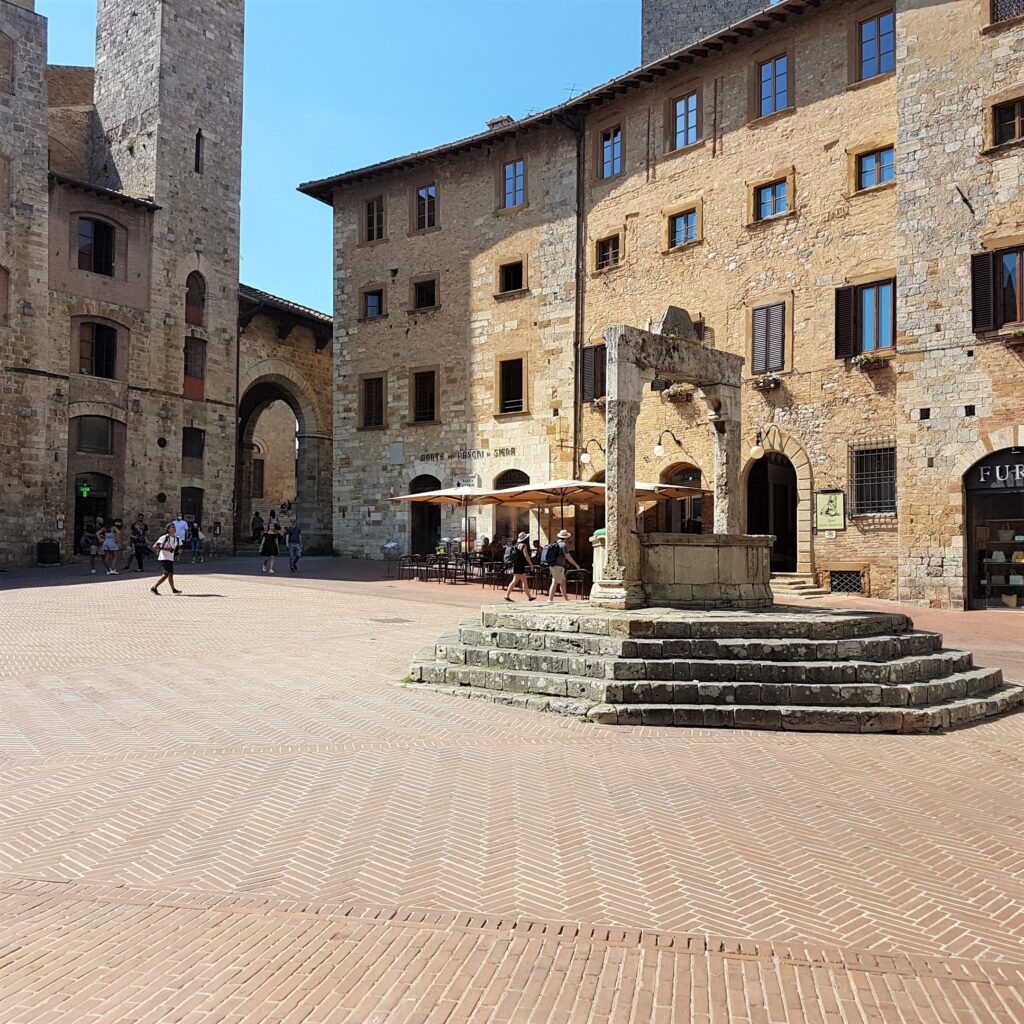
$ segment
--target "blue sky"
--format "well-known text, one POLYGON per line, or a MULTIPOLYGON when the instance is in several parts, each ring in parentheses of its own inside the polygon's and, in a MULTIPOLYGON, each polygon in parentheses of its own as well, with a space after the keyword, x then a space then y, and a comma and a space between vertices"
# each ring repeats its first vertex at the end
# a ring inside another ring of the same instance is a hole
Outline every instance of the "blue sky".
MULTIPOLYGON (((507 113, 517 117, 552 105, 640 63, 640 0, 247 0, 245 111, 242 212, 242 281, 325 311, 331 311, 331 231, 329 207, 295 192, 297 184, 479 132, 490 117, 507 113)), ((37 0, 37 11, 48 18, 51 64, 94 64, 95 5, 92 0, 37 0)))

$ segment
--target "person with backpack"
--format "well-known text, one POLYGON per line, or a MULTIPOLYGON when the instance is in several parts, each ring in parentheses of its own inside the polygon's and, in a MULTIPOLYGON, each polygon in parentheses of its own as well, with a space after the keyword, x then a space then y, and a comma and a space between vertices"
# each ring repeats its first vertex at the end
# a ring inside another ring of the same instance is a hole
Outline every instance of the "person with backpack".
POLYGON ((579 565, 568 550, 567 542, 571 537, 571 533, 563 529, 557 535, 557 540, 545 546, 542 552, 541 563, 548 567, 551 575, 551 585, 547 602, 552 605, 559 589, 565 599, 569 598, 566 585, 566 563, 570 564, 575 568, 580 569, 579 565))
POLYGON ((153 544, 153 550, 157 553, 158 565, 162 574, 156 584, 150 588, 152 593, 159 596, 159 588, 165 580, 169 580, 172 591, 175 595, 182 592, 174 586, 174 568, 175 554, 182 542, 177 536, 175 522, 167 523, 166 532, 153 544))
POLYGON ((506 591, 505 602, 514 603, 511 595, 516 588, 521 588, 530 602, 536 600, 529 592, 527 571, 534 564, 529 551, 529 533, 520 532, 515 543, 509 546, 504 559, 506 568, 512 572, 512 579, 506 591))

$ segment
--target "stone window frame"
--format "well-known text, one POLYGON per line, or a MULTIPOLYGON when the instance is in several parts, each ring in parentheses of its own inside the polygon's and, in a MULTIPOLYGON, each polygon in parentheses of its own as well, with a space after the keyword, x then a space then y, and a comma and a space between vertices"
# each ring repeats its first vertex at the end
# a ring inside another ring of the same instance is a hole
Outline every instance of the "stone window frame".
POLYGON ((529 362, 529 354, 528 350, 501 352, 495 356, 494 399, 494 419, 501 419, 530 415, 529 362), (501 369, 503 364, 517 359, 522 361, 522 410, 502 412, 501 369))
POLYGON ((701 244, 704 239, 704 202, 702 196, 694 196, 661 210, 662 223, 662 255, 667 256, 686 252, 701 244), (696 239, 673 247, 671 240, 671 221, 674 216, 693 211, 696 215, 696 239))
POLYGON ((988 96, 982 101, 983 115, 982 135, 983 139, 981 153, 985 155, 997 155, 1012 151, 1024 145, 1024 138, 1013 139, 1003 143, 995 143, 995 116, 996 108, 1012 103, 1020 102, 1024 104, 1024 85, 1019 84, 988 96))
POLYGON ((362 197, 359 201, 358 234, 358 245, 378 245, 388 240, 388 208, 387 197, 383 192, 362 197), (369 203, 380 201, 381 205, 381 221, 382 229, 380 237, 371 239, 368 232, 367 216, 369 203))
POLYGON ((748 67, 747 80, 747 128, 754 129, 792 115, 797 109, 796 49, 794 36, 790 34, 789 38, 772 41, 759 47, 752 53, 748 67), (760 68, 766 61, 778 59, 783 56, 787 57, 788 105, 764 116, 760 112, 760 68))
POLYGON ((440 293, 440 276, 438 272, 418 274, 411 279, 409 289, 409 306, 406 313, 413 315, 432 312, 441 308, 440 293), (431 281, 434 285, 434 304, 430 306, 416 306, 416 294, 417 286, 431 281))
POLYGON ((439 363, 433 365, 415 366, 410 368, 408 372, 408 426, 435 426, 441 423, 440 413, 441 399, 441 367, 439 363), (416 375, 431 372, 434 374, 434 418, 430 420, 420 420, 416 418, 416 375))
POLYGON ((505 300, 515 297, 520 297, 529 293, 530 289, 529 280, 529 264, 528 253, 510 253, 499 259, 495 266, 494 293, 493 297, 498 300, 505 300), (502 290, 502 271, 504 267, 509 266, 516 263, 522 263, 522 286, 518 289, 502 290))
POLYGON ((9 85, 9 89, 0 88, 0 95, 14 95, 16 86, 15 75, 15 58, 16 43, 15 39, 0 30, 0 84, 6 79, 9 85))
POLYGON ((388 288, 385 282, 372 282, 361 287, 359 293, 357 323, 372 323, 388 318, 389 312, 388 288), (382 310, 379 316, 371 317, 366 315, 366 295, 380 291, 382 298, 381 302, 382 310))
POLYGON ((92 209, 75 209, 68 214, 69 232, 69 247, 68 260, 70 269, 75 273, 88 274, 92 277, 107 280, 128 281, 128 229, 125 224, 106 214, 92 209), (114 230, 114 262, 112 275, 106 275, 79 268, 79 223, 83 218, 107 224, 114 230))
MULTIPOLYGON (((860 29, 862 24, 886 13, 895 13, 894 0, 882 0, 857 12, 855 17, 850 18, 848 25, 848 82, 847 86, 848 90, 860 89, 893 78, 896 73, 896 68, 867 78, 860 77, 860 29)), ((897 61, 894 56, 894 66, 897 61)))
POLYGON ((705 145, 704 128, 704 95, 703 80, 691 80, 678 88, 674 89, 666 98, 663 105, 663 152, 666 157, 672 157, 693 151, 705 145), (675 147, 675 104, 693 94, 697 95, 697 141, 679 147, 675 147))
POLYGON ((620 112, 604 118, 593 127, 591 134, 590 149, 594 163, 590 177, 592 186, 600 186, 623 179, 626 173, 627 147, 627 140, 623 117, 620 112), (602 175, 603 167, 603 135, 607 132, 618 128, 621 137, 620 146, 620 170, 616 173, 606 176, 602 175))
POLYGON ((787 167, 778 169, 771 173, 745 183, 747 195, 745 226, 749 229, 754 229, 784 221, 797 214, 796 173, 794 164, 787 167), (760 188, 777 183, 784 180, 787 185, 787 211, 764 218, 759 218, 757 195, 760 188))
POLYGON ((87 314, 79 314, 71 317, 69 321, 70 333, 71 375, 80 375, 80 355, 81 327, 85 324, 98 324, 113 329, 116 333, 115 374, 114 378, 93 378, 124 382, 128 379, 129 351, 131 332, 124 324, 106 317, 87 314))
POLYGON ((770 371, 781 376, 795 372, 794 328, 795 318, 795 292, 792 288, 760 293, 748 298, 744 304, 744 359, 743 377, 745 381, 750 381, 762 374, 753 372, 753 314, 755 309, 780 303, 785 305, 784 320, 785 332, 783 366, 782 370, 770 371))
POLYGON ((625 236, 625 227, 620 228, 597 234, 591 245, 591 255, 592 263, 591 276, 603 275, 620 270, 625 264, 626 255, 625 236), (619 251, 617 262, 606 266, 600 266, 600 246, 604 243, 612 240, 617 238, 619 251))
POLYGON ((388 374, 385 370, 360 374, 357 379, 358 384, 357 399, 357 431, 369 431, 386 430, 389 422, 388 374), (382 409, 382 423, 369 425, 365 423, 366 410, 365 405, 365 386, 367 381, 381 379, 382 409))
POLYGON ((425 181, 421 181, 412 187, 409 194, 409 228, 408 233, 409 237, 424 235, 441 230, 441 191, 437 176, 425 181), (434 187, 434 224, 420 228, 418 225, 418 199, 420 189, 434 187))
POLYGON ((524 154, 520 153, 499 161, 495 182, 495 214, 500 215, 508 215, 529 207, 529 177, 528 162, 524 154), (519 204, 510 206, 504 205, 505 193, 505 169, 510 165, 521 161, 523 165, 523 202, 519 204))
POLYGON ((894 169, 896 165, 896 139, 890 135, 866 141, 846 150, 847 158, 847 175, 846 198, 851 199, 856 197, 873 195, 886 190, 895 188, 896 182, 895 173, 893 180, 862 188, 859 187, 859 158, 891 148, 894 150, 894 169))
MULTIPOLYGON (((855 289, 855 306, 860 297, 860 290, 866 286, 883 284, 891 282, 893 286, 892 300, 893 308, 892 325, 892 346, 865 350, 861 346, 861 340, 859 336, 855 338, 856 351, 848 356, 837 356, 836 358, 850 359, 869 351, 877 359, 887 359, 895 357, 899 350, 898 286, 897 267, 893 263, 868 271, 864 271, 850 275, 836 282, 834 294, 845 287, 855 289)), ((859 316, 859 309, 854 309, 855 316, 859 316)))

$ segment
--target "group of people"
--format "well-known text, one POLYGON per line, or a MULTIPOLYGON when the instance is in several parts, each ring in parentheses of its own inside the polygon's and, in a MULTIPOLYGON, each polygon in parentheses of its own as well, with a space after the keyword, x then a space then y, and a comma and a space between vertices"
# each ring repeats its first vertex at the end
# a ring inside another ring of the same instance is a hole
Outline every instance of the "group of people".
POLYGON ((269 519, 265 528, 262 517, 258 511, 253 514, 251 525, 252 541, 259 544, 259 552, 262 559, 262 572, 275 575, 275 564, 282 545, 286 547, 289 559, 290 572, 298 572, 299 562, 302 556, 302 534, 298 523, 293 519, 287 527, 282 527, 277 518, 276 511, 272 509, 269 514, 269 519))
POLYGON ((513 604, 513 593, 520 588, 530 602, 537 600, 530 592, 528 575, 530 569, 537 565, 544 565, 549 571, 551 582, 548 593, 548 603, 552 605, 559 593, 568 601, 566 570, 567 566, 579 569, 579 564, 569 550, 568 543, 572 535, 565 529, 559 531, 554 541, 543 547, 539 539, 531 543, 528 532, 520 532, 514 542, 506 548, 502 548, 497 540, 489 542, 486 537, 481 540, 480 551, 495 561, 501 561, 511 573, 512 577, 505 594, 505 601, 513 604))
MULTIPOLYGON (((143 572, 145 559, 150 552, 148 529, 144 515, 140 511, 130 528, 127 544, 122 545, 123 522, 119 519, 114 519, 108 524, 101 518, 85 528, 79 542, 81 554, 88 555, 90 562, 89 574, 97 574, 96 562, 99 557, 107 575, 117 575, 121 571, 127 571, 133 560, 137 563, 134 572, 143 572), (119 556, 124 550, 124 562, 118 570, 119 556)), ((191 550, 193 563, 204 561, 207 546, 211 557, 216 553, 218 529, 214 529, 214 536, 208 539, 199 522, 188 522, 180 516, 173 522, 177 543, 174 556, 179 559, 186 547, 191 550)))

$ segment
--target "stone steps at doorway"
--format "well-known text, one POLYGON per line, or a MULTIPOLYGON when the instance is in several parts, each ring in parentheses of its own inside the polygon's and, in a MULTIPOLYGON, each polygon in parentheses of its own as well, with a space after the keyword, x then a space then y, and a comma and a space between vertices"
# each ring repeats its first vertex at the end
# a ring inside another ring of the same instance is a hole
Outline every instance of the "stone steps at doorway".
POLYGON ((784 598, 791 598, 804 599, 826 597, 831 593, 820 586, 812 574, 786 573, 776 573, 771 576, 770 583, 775 599, 784 598))
POLYGON ((943 649, 941 635, 916 631, 906 615, 823 608, 804 610, 782 606, 762 611, 687 612, 667 609, 614 611, 583 606, 578 610, 484 608, 480 620, 462 624, 456 634, 442 638, 413 665, 410 685, 446 693, 581 717, 603 724, 716 725, 749 728, 916 732, 959 726, 1024 706, 1024 687, 1005 685, 1000 671, 975 667, 970 653, 943 649))

